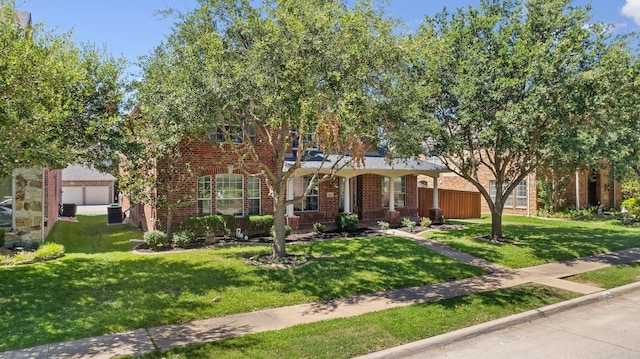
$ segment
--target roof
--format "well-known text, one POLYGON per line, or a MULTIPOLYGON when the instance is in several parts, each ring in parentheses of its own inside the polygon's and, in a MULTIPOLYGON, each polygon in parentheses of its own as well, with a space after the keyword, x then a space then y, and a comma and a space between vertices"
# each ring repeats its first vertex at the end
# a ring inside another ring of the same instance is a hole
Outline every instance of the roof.
POLYGON ((16 10, 16 15, 20 28, 25 28, 31 25, 32 21, 31 17, 31 13, 26 11, 22 11, 18 10, 17 12, 16 10))
MULTIPOLYGON (((338 169, 335 173, 336 176, 349 178, 364 174, 375 174, 388 177, 396 177, 413 174, 418 175, 426 175, 432 177, 438 177, 440 173, 450 172, 450 170, 443 166, 426 160, 416 159, 397 159, 391 160, 385 157, 378 155, 368 155, 364 158, 364 162, 359 166, 351 166, 352 157, 348 156, 331 155, 323 156, 319 153, 314 153, 312 157, 302 162, 300 168, 296 170, 296 175, 300 176, 314 173, 317 171, 320 173, 331 173, 332 169, 338 169)), ((292 156, 285 161, 285 166, 289 168, 295 164, 295 160, 292 156)))
POLYGON ((62 170, 62 179, 65 181, 112 181, 116 179, 113 175, 106 173, 101 172, 93 168, 81 165, 71 165, 66 168, 62 170))

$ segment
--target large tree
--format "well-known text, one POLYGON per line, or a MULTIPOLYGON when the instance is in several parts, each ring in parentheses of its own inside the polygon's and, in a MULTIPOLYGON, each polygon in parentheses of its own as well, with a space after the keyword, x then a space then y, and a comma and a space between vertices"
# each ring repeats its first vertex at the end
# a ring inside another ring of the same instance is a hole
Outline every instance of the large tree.
POLYGON ((285 257, 285 211, 288 204, 285 194, 287 183, 301 165, 309 147, 316 146, 325 154, 349 154, 355 163, 362 159, 367 142, 375 143, 378 127, 392 113, 387 106, 399 49, 394 33, 394 22, 384 19, 380 10, 367 1, 351 5, 339 0, 264 0, 257 6, 247 0, 201 0, 199 9, 182 16, 173 33, 154 53, 143 60, 145 75, 138 92, 143 116, 153 123, 160 122, 188 138, 217 129, 226 140, 238 146, 220 146, 238 161, 236 166, 250 176, 260 176, 265 180, 274 201, 274 257, 285 257), (295 141, 299 149, 291 163, 285 163, 286 155, 295 141), (261 140, 253 143, 253 133, 261 140), (261 158, 265 150, 269 159, 261 158))
POLYGON ((414 54, 409 70, 411 89, 406 92, 415 99, 414 114, 403 126, 431 129, 423 136, 414 135, 409 142, 402 136, 395 144, 398 152, 413 153, 423 150, 425 145, 430 154, 439 156, 447 167, 476 186, 488 204, 492 215, 492 238, 502 237, 502 213, 506 198, 528 174, 560 155, 577 158, 574 154, 590 146, 596 136, 591 127, 601 116, 600 103, 607 100, 606 88, 607 78, 602 77, 601 61, 618 43, 609 38, 605 26, 589 23, 588 8, 572 7, 570 0, 482 0, 478 8, 459 9, 452 13, 444 11, 433 18, 427 17, 417 33, 407 41, 414 54), (478 175, 483 167, 489 170, 495 180, 495 194, 491 193, 478 175))
POLYGON ((105 51, 90 46, 78 47, 71 40, 71 34, 58 35, 44 29, 42 24, 33 25, 20 24, 13 1, 0 0, 0 123, 3 139, 0 143, 0 175, 10 175, 15 168, 43 165, 58 169, 72 162, 92 162, 99 165, 112 158, 110 152, 113 137, 106 134, 115 129, 114 123, 118 118, 118 110, 123 91, 119 84, 124 62, 107 55, 105 51))

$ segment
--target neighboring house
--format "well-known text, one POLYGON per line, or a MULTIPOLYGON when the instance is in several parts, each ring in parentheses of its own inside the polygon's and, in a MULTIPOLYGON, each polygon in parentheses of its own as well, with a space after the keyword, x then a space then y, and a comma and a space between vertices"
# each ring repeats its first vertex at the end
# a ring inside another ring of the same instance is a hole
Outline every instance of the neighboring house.
POLYGON ((35 167, 36 168, 15 170, 12 177, 0 177, 0 227, 6 230, 6 240, 5 247, 12 247, 17 245, 29 247, 34 241, 43 242, 53 225, 58 219, 59 205, 61 201, 61 171, 35 167))
MULTIPOLYGON (((15 246, 30 247, 34 241, 43 242, 58 217, 61 192, 61 171, 38 167, 26 169, 20 169, 13 172, 12 176, 0 177, 0 228, 4 229, 6 234, 5 247, 11 248, 15 246)), ((31 13, 17 10, 17 15, 19 26, 26 27, 31 25, 31 13)))
POLYGON ((87 205, 105 205, 114 202, 115 190, 114 184, 116 179, 113 175, 101 172, 93 168, 81 165, 71 165, 62 170, 62 202, 66 204, 87 205))
MULTIPOLYGON (((389 162, 378 153, 368 153, 363 165, 358 168, 346 166, 336 172, 333 180, 319 182, 302 202, 287 207, 288 222, 294 230, 303 225, 307 227, 314 223, 333 223, 339 213, 356 213, 362 221, 372 221, 385 220, 395 224, 404 216, 414 217, 418 216, 418 198, 417 181, 419 175, 437 178, 440 174, 448 171, 445 167, 431 162, 414 160, 389 162)), ((224 155, 218 142, 224 140, 213 135, 211 140, 189 142, 182 145, 182 161, 193 164, 194 175, 171 185, 183 194, 193 193, 191 200, 177 209, 172 216, 173 229, 185 218, 215 214, 230 214, 237 216, 237 226, 242 227, 242 218, 250 214, 273 214, 273 201, 263 178, 245 175, 243 171, 237 168, 237 161, 224 155)), ((125 192, 121 207, 131 222, 144 230, 164 229, 157 224, 167 222, 167 209, 130 203, 129 195, 125 192)), ((330 155, 320 169, 321 152, 315 152, 315 158, 305 161, 287 185, 287 199, 297 198, 303 194, 314 172, 329 173, 329 167, 338 160, 347 161, 330 155)), ((260 157, 265 164, 272 160, 265 150, 260 157)), ((155 171, 163 171, 163 165, 160 161, 155 171)), ((163 185, 149 191, 162 191, 163 185)), ((289 160, 294 161, 292 148, 289 160)), ((290 166, 293 162, 286 162, 285 167, 290 166)), ((225 144, 221 147, 238 145, 225 144)))
MULTIPOLYGON (((609 168, 578 172, 567 181, 560 186, 565 189, 561 195, 564 200, 564 206, 568 208, 576 208, 583 209, 599 206, 605 210, 619 207, 622 200, 622 196, 620 183, 611 178, 609 168)), ((531 173, 519 184, 508 198, 504 207, 503 214, 530 215, 536 215, 538 211, 543 209, 543 204, 539 202, 537 185, 538 181, 536 173, 531 173)), ((453 173, 445 173, 438 180, 438 188, 445 189, 479 192, 475 186, 461 177, 453 173)), ((489 170, 485 167, 480 167, 478 176, 482 185, 491 194, 495 194, 495 179, 489 170)), ((481 202, 481 213, 490 213, 489 207, 483 196, 481 202)), ((427 178, 420 178, 420 183, 425 186, 433 187, 432 181, 427 178)))

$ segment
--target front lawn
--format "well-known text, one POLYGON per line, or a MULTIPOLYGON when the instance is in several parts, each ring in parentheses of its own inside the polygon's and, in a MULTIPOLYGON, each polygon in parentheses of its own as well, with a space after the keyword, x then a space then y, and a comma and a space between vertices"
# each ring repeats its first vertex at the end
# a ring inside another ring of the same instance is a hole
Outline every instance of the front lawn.
POLYGON ((175 348, 166 352, 157 352, 141 355, 145 359, 166 358, 179 359, 236 358, 323 358, 348 358, 392 347, 514 314, 523 312, 576 297, 577 294, 553 288, 530 284, 511 288, 443 300, 433 303, 419 304, 370 313, 351 318, 345 318, 300 325, 280 330, 255 334, 203 344, 175 348))
POLYGON ((589 272, 579 274, 575 276, 566 279, 578 282, 592 284, 600 287, 609 289, 640 281, 640 261, 626 264, 617 265, 589 272))
POLYGON ((78 216, 79 223, 58 222, 47 240, 65 245, 65 256, 53 261, 21 266, 0 268, 3 283, 0 287, 1 334, 0 351, 109 333, 224 315, 385 290, 442 282, 453 276, 463 278, 483 274, 481 269, 459 263, 434 253, 422 246, 400 237, 374 237, 328 241, 288 246, 288 252, 310 255, 316 259, 301 268, 282 270, 265 269, 247 264, 244 258, 271 251, 269 246, 237 246, 176 253, 141 255, 132 253, 130 239, 141 238, 142 233, 126 225, 106 226, 106 216, 78 216))
POLYGON ((640 246, 640 227, 622 225, 619 220, 609 219, 605 217, 593 217, 588 220, 562 220, 517 216, 503 216, 503 232, 506 237, 512 238, 520 244, 499 244, 478 240, 477 238, 491 233, 491 218, 485 218, 477 220, 453 221, 452 222, 464 225, 467 229, 455 231, 428 231, 425 236, 435 239, 463 252, 512 268, 522 268, 561 260, 577 258, 602 253, 640 246))

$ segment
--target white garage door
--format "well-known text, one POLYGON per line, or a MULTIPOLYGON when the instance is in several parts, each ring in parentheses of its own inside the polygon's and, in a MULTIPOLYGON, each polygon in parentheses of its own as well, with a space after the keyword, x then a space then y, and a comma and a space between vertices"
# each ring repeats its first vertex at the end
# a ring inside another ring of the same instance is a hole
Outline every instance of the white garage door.
POLYGON ((85 193, 86 205, 97 205, 108 204, 112 201, 109 200, 109 186, 89 186, 85 188, 85 193))
POLYGON ((62 203, 74 203, 78 205, 83 205, 83 187, 71 186, 64 186, 62 189, 63 193, 62 194, 62 203))

